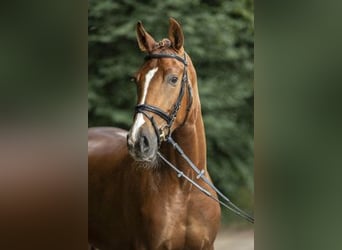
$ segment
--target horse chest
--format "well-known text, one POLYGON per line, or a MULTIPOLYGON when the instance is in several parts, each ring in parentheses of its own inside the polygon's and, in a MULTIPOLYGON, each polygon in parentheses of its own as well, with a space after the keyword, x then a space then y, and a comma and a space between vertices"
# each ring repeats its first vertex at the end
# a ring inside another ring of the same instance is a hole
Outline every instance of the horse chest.
POLYGON ((155 220, 150 223, 145 232, 144 240, 140 242, 140 246, 136 249, 148 249, 152 250, 163 249, 172 250, 179 249, 200 250, 204 250, 211 249, 212 242, 213 242, 207 229, 203 222, 195 219, 194 218, 191 224, 187 224, 188 218, 183 217, 181 218, 173 218, 167 214, 162 218, 155 218, 155 220))
POLYGON ((179 191, 174 191, 173 193, 169 193, 157 192, 153 196, 148 199, 144 205, 140 208, 142 219, 143 217, 143 223, 146 227, 154 236, 160 236, 156 238, 168 238, 172 237, 176 235, 181 235, 185 233, 186 226, 187 208, 186 202, 187 198, 179 191))
MULTIPOLYGON (((210 249, 217 230, 216 227, 219 215, 216 211, 217 204, 213 205, 212 201, 208 199, 203 194, 193 195, 189 195, 189 189, 185 186, 171 184, 167 178, 146 178, 146 180, 139 175, 135 178, 133 174, 129 173, 130 178, 123 178, 126 174, 118 175, 114 178, 108 174, 104 174, 110 184, 106 192, 101 196, 95 196, 100 202, 91 202, 99 206, 96 210, 102 212, 93 214, 91 222, 90 228, 94 227, 92 235, 97 235, 97 239, 98 245, 100 250, 113 249, 153 250, 162 249, 189 249, 193 250, 206 249, 210 249), (117 191, 120 185, 121 192, 114 193, 113 189, 117 191), (102 246, 99 242, 103 242, 102 246)), ((90 206, 92 212, 95 209, 90 206)))
POLYGON ((203 249, 211 249, 210 246, 213 240, 207 222, 200 216, 196 213, 191 212, 194 210, 189 210, 189 199, 180 193, 176 192, 176 193, 163 202, 159 199, 149 202, 142 207, 141 211, 142 221, 142 225, 139 232, 143 235, 141 243, 146 249, 192 249, 196 250, 203 249), (153 213, 151 211, 153 207, 153 213))

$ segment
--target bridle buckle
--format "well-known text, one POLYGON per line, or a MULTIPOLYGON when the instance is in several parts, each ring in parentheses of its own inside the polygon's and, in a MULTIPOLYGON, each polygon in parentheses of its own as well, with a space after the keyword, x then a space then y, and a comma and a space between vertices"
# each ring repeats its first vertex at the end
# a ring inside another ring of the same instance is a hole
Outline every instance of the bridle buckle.
POLYGON ((170 134, 170 128, 166 123, 164 126, 159 129, 159 133, 160 141, 167 141, 167 139, 170 134), (166 132, 165 130, 166 128, 166 132))

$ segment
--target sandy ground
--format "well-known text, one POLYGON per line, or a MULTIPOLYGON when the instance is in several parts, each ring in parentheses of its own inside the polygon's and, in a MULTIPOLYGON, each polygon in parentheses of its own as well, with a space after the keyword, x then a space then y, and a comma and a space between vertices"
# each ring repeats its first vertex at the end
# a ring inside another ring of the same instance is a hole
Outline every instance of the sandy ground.
POLYGON ((253 229, 222 229, 219 233, 216 239, 215 244, 215 250, 254 250, 254 233, 253 229))

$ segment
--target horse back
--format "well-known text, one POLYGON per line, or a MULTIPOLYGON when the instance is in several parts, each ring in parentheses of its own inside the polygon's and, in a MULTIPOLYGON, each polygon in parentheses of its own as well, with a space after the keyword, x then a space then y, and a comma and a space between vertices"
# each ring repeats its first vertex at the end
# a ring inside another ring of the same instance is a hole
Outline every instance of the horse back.
POLYGON ((95 128, 90 128, 88 131, 88 161, 92 161, 105 158, 105 159, 114 161, 118 161, 122 158, 128 155, 128 153, 126 145, 126 141, 127 131, 119 128, 103 127, 97 127, 95 128))
POLYGON ((121 203, 123 193, 119 191, 125 180, 122 177, 126 170, 125 170, 131 163, 132 159, 127 151, 126 140, 127 131, 119 128, 101 127, 97 127, 88 129, 88 180, 89 184, 88 193, 88 219, 89 239, 90 243, 100 248, 102 247, 100 243, 107 243, 116 235, 120 235, 119 230, 116 226, 122 224, 120 222, 122 207, 121 203), (113 213, 119 216, 118 218, 113 218, 113 213))

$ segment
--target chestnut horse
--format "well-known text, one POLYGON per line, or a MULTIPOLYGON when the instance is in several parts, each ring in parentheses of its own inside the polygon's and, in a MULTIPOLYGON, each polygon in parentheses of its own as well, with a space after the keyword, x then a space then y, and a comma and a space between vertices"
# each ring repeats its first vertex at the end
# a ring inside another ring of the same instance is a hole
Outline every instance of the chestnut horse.
POLYGON ((178 176, 160 157, 164 157, 186 175, 208 190, 216 197, 216 192, 207 184, 201 180, 196 180, 196 174, 165 139, 171 135, 206 178, 210 179, 206 164, 206 146, 205 133, 197 84, 196 72, 189 56, 183 49, 184 39, 182 29, 177 21, 170 18, 168 37, 157 43, 139 21, 136 28, 139 48, 148 54, 146 60, 134 77, 137 87, 138 102, 133 124, 129 132, 118 128, 90 128, 88 136, 89 194, 89 244, 102 250, 111 249, 123 250, 130 249, 148 250, 161 249, 187 249, 191 250, 212 249, 219 226, 221 212, 219 204, 195 188, 193 184, 178 176))

